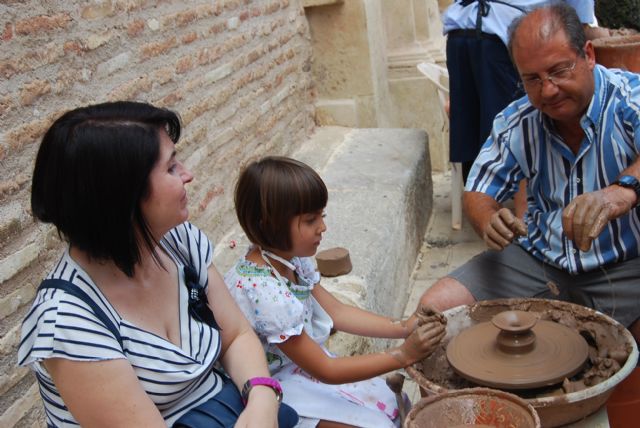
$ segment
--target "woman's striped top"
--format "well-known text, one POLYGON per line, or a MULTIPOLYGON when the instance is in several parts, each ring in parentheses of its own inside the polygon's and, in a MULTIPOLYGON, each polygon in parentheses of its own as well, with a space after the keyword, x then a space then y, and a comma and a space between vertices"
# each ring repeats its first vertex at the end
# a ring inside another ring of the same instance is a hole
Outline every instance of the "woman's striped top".
POLYGON ((215 395, 222 386, 221 378, 211 369, 220 352, 221 341, 218 331, 190 317, 188 313, 188 295, 182 273, 185 262, 191 264, 199 274, 200 284, 208 285, 207 269, 212 259, 212 244, 200 230, 189 223, 185 223, 168 232, 161 243, 174 258, 180 274, 175 286, 179 288, 179 299, 181 343, 180 347, 152 333, 145 331, 121 317, 80 266, 73 261, 67 249, 48 277, 70 281, 84 291, 104 312, 118 329, 122 340, 122 347, 111 331, 95 316, 87 303, 61 290, 49 289, 39 291, 22 325, 22 338, 18 354, 19 365, 28 366, 35 372, 44 404, 48 425, 58 427, 74 427, 78 424, 65 405, 50 375, 41 363, 48 358, 63 358, 78 361, 97 361, 115 359, 127 359, 132 366, 143 388, 156 405, 169 426, 183 413, 215 395))

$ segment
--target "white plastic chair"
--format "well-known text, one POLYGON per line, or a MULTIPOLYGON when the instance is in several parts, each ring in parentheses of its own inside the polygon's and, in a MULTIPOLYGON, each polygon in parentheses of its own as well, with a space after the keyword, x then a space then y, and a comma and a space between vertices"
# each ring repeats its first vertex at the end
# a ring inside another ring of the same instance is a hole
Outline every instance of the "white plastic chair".
MULTIPOLYGON (((418 70, 424 75, 436 86, 440 104, 443 123, 448 125, 449 118, 445 108, 449 94, 448 84, 449 78, 447 69, 434 63, 422 62, 417 65, 418 70)), ((456 230, 460 230, 462 226, 462 193, 463 189, 462 164, 457 162, 451 162, 451 209, 452 214, 451 223, 452 229, 456 230)))

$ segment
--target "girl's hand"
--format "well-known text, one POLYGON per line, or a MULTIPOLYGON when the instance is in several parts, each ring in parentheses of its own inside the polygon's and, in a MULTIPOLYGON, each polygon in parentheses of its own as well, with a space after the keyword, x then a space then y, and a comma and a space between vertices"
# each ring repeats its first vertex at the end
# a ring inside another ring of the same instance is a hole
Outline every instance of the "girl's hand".
POLYGON ((435 350, 442 339, 445 335, 445 325, 437 321, 433 321, 419 325, 405 340, 399 347, 386 351, 399 362, 401 363, 402 367, 406 367, 426 358, 435 350))
POLYGON ((418 306, 409 318, 399 321, 405 332, 404 336, 405 338, 411 334, 418 326, 432 322, 438 322, 446 326, 446 318, 442 313, 429 306, 423 306, 422 304, 418 304, 418 306))
POLYGON ((234 427, 239 428, 277 428, 278 424, 277 420, 278 416, 279 404, 272 389, 268 387, 259 385, 252 388, 249 396, 249 400, 244 410, 240 415, 234 427))

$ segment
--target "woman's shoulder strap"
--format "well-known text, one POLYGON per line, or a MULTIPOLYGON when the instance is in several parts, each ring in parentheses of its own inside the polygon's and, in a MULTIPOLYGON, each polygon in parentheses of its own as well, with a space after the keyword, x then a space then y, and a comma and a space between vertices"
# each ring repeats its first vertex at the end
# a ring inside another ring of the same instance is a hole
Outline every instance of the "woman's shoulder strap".
POLYGON ((38 288, 39 290, 46 289, 59 289, 81 300, 89 306, 94 314, 116 338, 122 347, 123 342, 119 331, 102 309, 80 288, 71 282, 61 279, 54 278, 52 279, 44 279, 38 288))

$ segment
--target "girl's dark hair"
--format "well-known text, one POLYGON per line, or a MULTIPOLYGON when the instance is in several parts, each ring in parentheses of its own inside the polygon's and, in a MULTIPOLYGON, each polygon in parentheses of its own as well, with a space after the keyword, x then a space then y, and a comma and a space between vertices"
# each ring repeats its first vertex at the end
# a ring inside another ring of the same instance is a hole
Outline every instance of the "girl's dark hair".
POLYGON ((290 223, 294 216, 325 209, 328 198, 327 188, 318 174, 309 166, 291 158, 271 156, 251 163, 241 172, 235 191, 235 207, 239 222, 250 241, 266 249, 273 249, 287 251, 291 249, 290 223))
POLYGON ((164 130, 174 143, 178 141, 181 130, 179 118, 175 113, 143 103, 122 101, 99 104, 75 109, 64 114, 56 120, 43 137, 36 159, 32 182, 31 206, 34 216, 43 222, 55 224, 60 236, 95 259, 112 260, 127 276, 132 276, 135 264, 140 261, 141 242, 155 255, 154 248, 157 244, 141 212, 140 203, 149 194, 149 174, 159 157, 160 133, 164 130))

